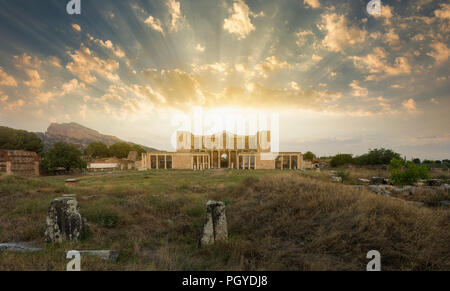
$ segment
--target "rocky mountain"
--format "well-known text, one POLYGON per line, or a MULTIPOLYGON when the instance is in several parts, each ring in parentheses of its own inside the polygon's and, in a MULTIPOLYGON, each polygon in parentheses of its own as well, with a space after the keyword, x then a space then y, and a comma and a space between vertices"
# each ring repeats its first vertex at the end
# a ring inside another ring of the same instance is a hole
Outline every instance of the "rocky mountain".
MULTIPOLYGON (((95 130, 86 127, 76 123, 63 123, 62 124, 54 123, 50 124, 50 125, 45 133, 36 133, 42 140, 45 146, 44 150, 48 149, 52 144, 59 142, 63 142, 75 144, 79 145, 84 148, 88 146, 91 142, 102 142, 109 146, 115 143, 124 141, 114 136, 102 134, 95 130)), ((140 145, 145 149, 149 151, 156 151, 155 149, 140 145)), ((134 145, 134 143, 128 142, 127 143, 134 145)))

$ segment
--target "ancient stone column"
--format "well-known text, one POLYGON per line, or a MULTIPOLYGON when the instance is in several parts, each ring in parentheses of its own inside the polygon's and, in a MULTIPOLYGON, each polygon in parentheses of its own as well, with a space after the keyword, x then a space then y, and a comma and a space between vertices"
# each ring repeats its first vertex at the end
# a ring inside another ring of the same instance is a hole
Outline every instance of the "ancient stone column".
POLYGON ((48 211, 46 222, 46 228, 45 235, 47 242, 52 242, 61 243, 66 241, 77 242, 81 240, 85 235, 87 231, 87 225, 86 221, 79 212, 79 207, 76 198, 72 196, 65 196, 63 197, 56 198, 52 201, 48 211))
POLYGON ((226 215, 225 212, 226 207, 223 202, 215 201, 208 201, 206 208, 206 216, 204 225, 201 233, 199 239, 199 247, 201 247, 214 244, 216 241, 220 241, 227 240, 228 236, 226 215))

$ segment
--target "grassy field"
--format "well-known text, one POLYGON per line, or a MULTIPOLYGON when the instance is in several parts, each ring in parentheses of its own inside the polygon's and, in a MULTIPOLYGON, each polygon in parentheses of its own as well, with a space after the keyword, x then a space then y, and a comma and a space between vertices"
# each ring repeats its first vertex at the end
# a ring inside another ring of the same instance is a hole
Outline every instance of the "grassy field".
MULTIPOLYGON (((374 249, 381 252, 383 270, 450 270, 450 211, 442 207, 418 207, 401 200, 387 198, 339 184, 328 183, 329 173, 291 171, 166 171, 126 172, 77 177, 81 180, 76 186, 66 187, 64 182, 68 176, 29 178, 13 176, 0 176, 0 242, 24 242, 34 246, 45 248, 43 252, 31 254, 14 254, 0 251, 0 270, 65 270, 66 262, 64 251, 74 249, 114 249, 120 252, 117 263, 108 263, 95 258, 82 258, 82 270, 365 270, 367 251, 374 249), (51 200, 64 194, 77 194, 81 214, 87 218, 91 230, 89 236, 80 244, 45 244, 44 237, 46 213, 51 200), (206 202, 211 199, 220 200, 226 202, 230 236, 228 242, 201 249, 197 249, 197 238, 204 219, 206 202)), ((347 183, 352 184, 357 177, 372 176, 376 173, 351 173, 347 183)))

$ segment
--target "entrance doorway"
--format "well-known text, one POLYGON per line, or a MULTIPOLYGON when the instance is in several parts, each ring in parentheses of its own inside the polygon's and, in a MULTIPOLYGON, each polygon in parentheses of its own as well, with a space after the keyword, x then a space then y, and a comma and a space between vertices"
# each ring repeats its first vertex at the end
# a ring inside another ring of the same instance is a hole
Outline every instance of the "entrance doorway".
POLYGON ((228 168, 229 166, 229 156, 225 153, 221 155, 220 164, 220 168, 228 168))

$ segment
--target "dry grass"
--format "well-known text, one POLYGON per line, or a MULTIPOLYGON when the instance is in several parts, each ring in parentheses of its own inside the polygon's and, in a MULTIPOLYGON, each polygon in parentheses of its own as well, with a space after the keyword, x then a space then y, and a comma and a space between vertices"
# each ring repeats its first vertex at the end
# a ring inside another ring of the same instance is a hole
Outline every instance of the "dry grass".
POLYGON ((443 208, 420 208, 399 200, 395 200, 323 181, 325 176, 304 177, 298 172, 287 173, 278 171, 226 171, 219 173, 212 171, 201 172, 181 171, 149 171, 83 177, 77 186, 69 188, 64 187, 65 177, 32 178, 0 177, 0 242, 26 242, 45 249, 41 254, 18 254, 0 253, 0 270, 65 270, 64 251, 72 249, 116 249, 121 252, 117 263, 108 263, 86 257, 82 261, 82 270, 350 270, 364 270, 367 263, 366 252, 372 249, 381 251, 383 268, 387 270, 439 270, 450 269, 449 247, 449 211, 443 208), (63 194, 77 193, 82 215, 87 217, 92 233, 81 244, 44 244, 45 215, 51 200, 63 194), (228 242, 203 249, 197 249, 197 236, 203 222, 205 204, 210 198, 226 201, 230 238, 228 242))
POLYGON ((378 196, 364 191, 353 190, 345 186, 313 181, 289 175, 280 177, 271 177, 242 186, 239 191, 239 196, 229 209, 231 227, 246 247, 243 252, 247 269, 280 270, 363 270, 367 262, 366 255, 369 250, 379 250, 382 256, 383 270, 450 270, 450 215, 448 210, 419 208, 401 201, 378 196))

